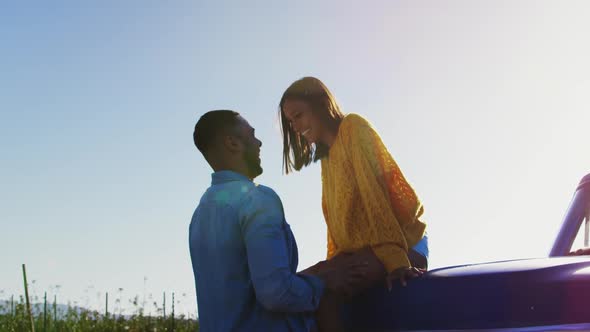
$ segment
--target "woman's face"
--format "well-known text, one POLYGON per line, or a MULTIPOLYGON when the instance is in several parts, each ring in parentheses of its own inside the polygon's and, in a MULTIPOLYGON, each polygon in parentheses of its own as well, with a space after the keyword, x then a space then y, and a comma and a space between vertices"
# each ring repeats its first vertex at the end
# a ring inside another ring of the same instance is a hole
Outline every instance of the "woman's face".
POLYGON ((287 99, 284 103, 282 109, 283 114, 290 123, 293 130, 297 133, 304 136, 309 143, 318 143, 322 137, 324 128, 321 122, 307 102, 295 99, 287 99))

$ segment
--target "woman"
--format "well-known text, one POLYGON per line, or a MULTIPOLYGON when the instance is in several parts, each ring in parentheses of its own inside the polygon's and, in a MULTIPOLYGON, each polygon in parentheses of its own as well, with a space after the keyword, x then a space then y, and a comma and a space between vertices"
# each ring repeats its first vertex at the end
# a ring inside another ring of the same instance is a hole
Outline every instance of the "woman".
POLYGON ((292 83, 282 96, 279 109, 283 136, 283 162, 286 174, 321 160, 322 182, 322 207, 328 231, 327 248, 327 258, 331 259, 341 253, 364 251, 372 265, 366 284, 360 286, 359 290, 365 289, 385 279, 390 289, 392 280, 399 279, 404 286, 408 278, 421 275, 427 267, 428 247, 425 231, 426 226, 420 219, 423 213, 423 208, 416 194, 403 175, 377 133, 367 120, 356 114, 343 115, 333 95, 321 81, 313 77, 305 77, 292 83))

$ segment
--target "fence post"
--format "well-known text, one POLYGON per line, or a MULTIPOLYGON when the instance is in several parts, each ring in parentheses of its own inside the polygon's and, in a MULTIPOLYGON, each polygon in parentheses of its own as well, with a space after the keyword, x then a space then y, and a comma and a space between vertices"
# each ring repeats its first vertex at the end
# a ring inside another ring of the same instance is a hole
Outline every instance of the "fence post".
POLYGON ((54 310, 54 322, 57 322, 57 308, 56 295, 54 295, 53 312, 54 310))
POLYGON ((171 314, 172 322, 172 331, 175 331, 175 299, 174 292, 172 292, 172 316, 171 314))
POLYGON ((47 292, 45 292, 44 295, 44 307, 43 324, 43 331, 46 332, 47 332, 47 292))
POLYGON ((26 269, 25 264, 22 264, 23 277, 24 283, 26 302, 26 303, 28 314, 30 319, 31 329, 32 332, 35 332, 34 321, 31 309, 30 301, 29 300, 28 287, 26 273, 26 269))

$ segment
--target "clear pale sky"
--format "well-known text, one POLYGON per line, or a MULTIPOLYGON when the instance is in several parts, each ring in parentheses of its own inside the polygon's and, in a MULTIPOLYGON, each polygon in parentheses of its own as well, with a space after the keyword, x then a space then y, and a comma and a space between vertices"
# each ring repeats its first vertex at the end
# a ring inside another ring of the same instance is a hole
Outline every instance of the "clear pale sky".
POLYGON ((195 314, 196 304, 188 246, 188 224, 199 197, 209 185, 211 172, 191 141, 193 127, 199 116, 210 109, 229 108, 243 113, 262 140, 263 175, 256 181, 273 187, 281 197, 300 248, 301 269, 325 257, 326 231, 321 211, 319 164, 291 176, 281 174, 281 140, 276 109, 282 92, 294 80, 311 74, 323 80, 336 96, 345 112, 361 113, 373 123, 425 205, 431 243, 431 267, 547 255, 578 180, 590 170, 590 38, 590 2, 581 1, 432 1, 253 1, 169 2, 153 1, 13 2, 0 4, 0 299, 23 294, 21 264, 26 262, 34 294, 57 293, 59 302, 73 302, 103 311, 104 292, 111 292, 113 301, 120 295, 127 309, 129 297, 137 295, 160 302, 163 291, 176 293, 178 311, 195 314))

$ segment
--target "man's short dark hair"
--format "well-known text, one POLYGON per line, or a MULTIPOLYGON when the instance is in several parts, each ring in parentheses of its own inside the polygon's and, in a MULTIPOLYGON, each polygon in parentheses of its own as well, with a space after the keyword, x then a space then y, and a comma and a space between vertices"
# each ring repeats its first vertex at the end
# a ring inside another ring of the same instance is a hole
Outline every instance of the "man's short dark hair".
POLYGON ((205 156, 215 141, 218 135, 237 125, 239 122, 238 118, 240 114, 237 112, 230 110, 214 110, 206 113, 199 119, 195 126, 193 137, 194 143, 198 150, 205 156))

